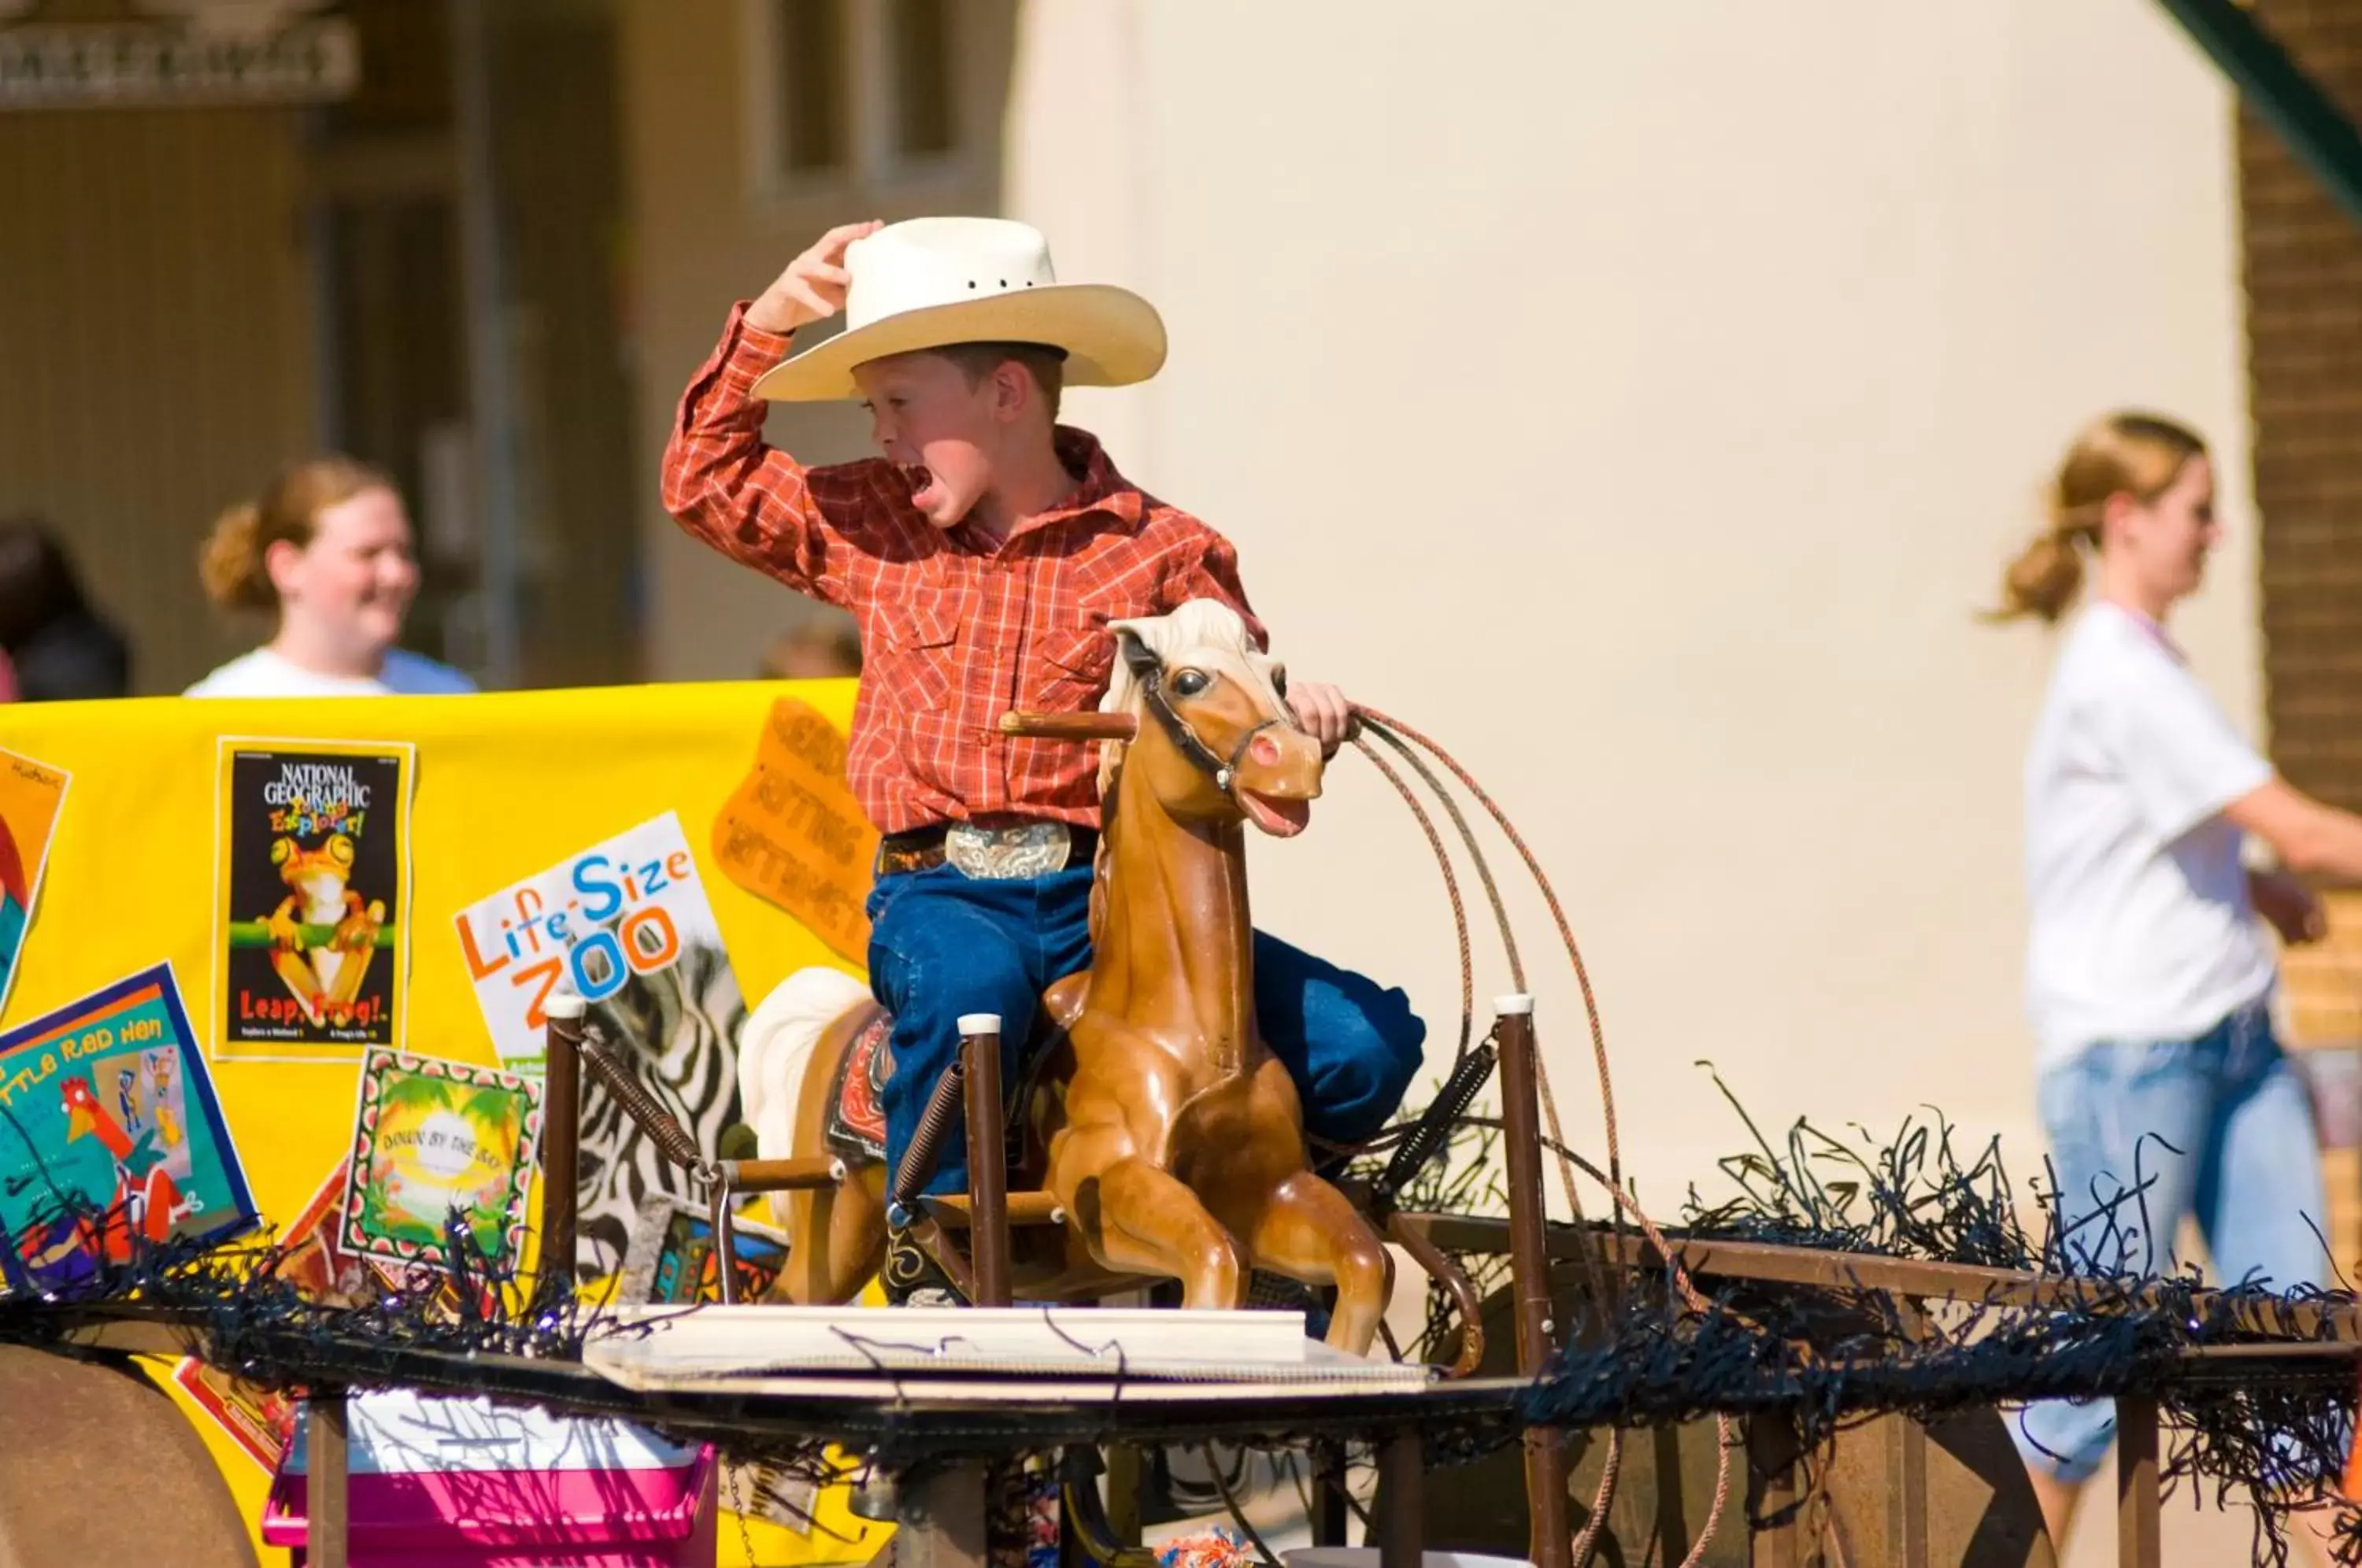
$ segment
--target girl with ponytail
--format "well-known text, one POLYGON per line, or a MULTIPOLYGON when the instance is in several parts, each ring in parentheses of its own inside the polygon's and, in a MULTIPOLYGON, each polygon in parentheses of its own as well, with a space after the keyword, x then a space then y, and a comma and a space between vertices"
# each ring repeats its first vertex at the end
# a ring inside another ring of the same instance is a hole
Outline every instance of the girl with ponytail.
MULTIPOLYGON (((2325 1201, 2308 1090, 2274 1035, 2275 953, 2258 917, 2291 944, 2315 941, 2324 927, 2313 895, 2287 875, 2247 870, 2244 839, 2254 834, 2293 872, 2362 878, 2362 820, 2294 791, 2231 723, 2188 668, 2166 627, 2172 607, 2200 588, 2208 552, 2219 537, 2212 463, 2198 434, 2154 414, 2116 413, 2084 430, 2058 470, 2047 526, 2005 570, 1995 619, 2065 620, 2089 583, 2090 600, 2067 629, 2025 765, 2028 1010, 2037 1041, 2038 1107, 2051 1145, 2062 1217, 2071 1224, 2140 1187, 2142 1192, 2066 1237, 2067 1263, 2094 1272, 2175 1273, 2178 1229, 2194 1217, 2221 1284, 2257 1278, 2279 1291, 2325 1279, 2325 1201)), ((2054 1542, 2062 1548, 2081 1485, 2100 1465, 2114 1433, 2110 1402, 2029 1406, 2016 1430, 2054 1542)), ((2288 1474, 2277 1479, 2303 1488, 2337 1478, 2288 1474)))
POLYGON ((392 482, 376 470, 347 458, 329 456, 300 463, 281 473, 259 498, 223 512, 200 550, 200 576, 210 597, 225 609, 270 613, 276 616, 276 631, 269 643, 220 667, 188 690, 192 696, 288 696, 460 693, 475 690, 460 671, 395 646, 419 584, 409 521, 392 482))

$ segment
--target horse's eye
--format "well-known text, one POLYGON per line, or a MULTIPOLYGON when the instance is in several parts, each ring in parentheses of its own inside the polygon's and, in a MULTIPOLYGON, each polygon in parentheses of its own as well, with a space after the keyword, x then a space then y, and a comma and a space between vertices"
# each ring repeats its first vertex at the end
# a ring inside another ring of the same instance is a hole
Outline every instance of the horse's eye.
POLYGON ((1276 666, 1272 672, 1272 679, 1275 693, 1284 701, 1287 695, 1287 677, 1285 666, 1276 666))
POLYGON ((1194 668, 1184 668, 1172 678, 1171 688, 1176 695, 1186 698, 1200 695, 1210 688, 1213 679, 1206 672, 1194 668))

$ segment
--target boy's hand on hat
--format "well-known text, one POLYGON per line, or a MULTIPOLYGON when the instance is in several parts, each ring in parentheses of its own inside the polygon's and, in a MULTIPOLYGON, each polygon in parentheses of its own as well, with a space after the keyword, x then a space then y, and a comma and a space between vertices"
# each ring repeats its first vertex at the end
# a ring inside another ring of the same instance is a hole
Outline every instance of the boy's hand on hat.
POLYGON ((1302 682, 1290 684, 1286 701, 1300 726, 1321 743, 1324 752, 1331 755, 1349 738, 1352 719, 1352 706, 1341 689, 1333 685, 1313 682, 1302 682))
POLYGON ((878 220, 833 227, 793 262, 746 310, 745 320, 760 330, 784 335, 834 315, 843 308, 851 278, 844 264, 847 247, 884 226, 878 220))

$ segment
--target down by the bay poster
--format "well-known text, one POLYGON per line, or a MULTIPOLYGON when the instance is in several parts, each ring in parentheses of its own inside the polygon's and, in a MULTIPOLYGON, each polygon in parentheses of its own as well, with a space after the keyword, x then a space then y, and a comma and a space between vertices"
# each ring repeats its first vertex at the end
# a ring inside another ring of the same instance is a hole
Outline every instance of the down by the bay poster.
POLYGON ((479 1066, 372 1049, 361 1070, 355 1138, 348 1159, 337 1242, 349 1255, 448 1265, 453 1221, 460 1221, 476 1253, 469 1266, 503 1270, 514 1264, 526 1220, 526 1198, 541 1132, 540 1088, 535 1081, 479 1066))
POLYGON ((369 1047, 399 1045, 408 950, 409 816, 414 751, 408 744, 228 739, 221 741, 217 778, 215 1055, 224 1060, 357 1060, 369 1047))
POLYGON ((142 1247, 177 1239, 209 1241, 241 1232, 259 1222, 246 1179, 171 970, 160 965, 0 1035, 0 1292, 60 1289, 92 1277, 103 1265, 132 1262, 142 1247))

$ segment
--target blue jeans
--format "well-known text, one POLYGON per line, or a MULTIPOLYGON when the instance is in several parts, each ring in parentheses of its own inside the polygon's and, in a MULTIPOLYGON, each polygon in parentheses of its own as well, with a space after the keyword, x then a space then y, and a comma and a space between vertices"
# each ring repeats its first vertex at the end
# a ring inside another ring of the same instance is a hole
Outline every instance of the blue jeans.
MULTIPOLYGON (((2267 1005, 2258 1000, 2192 1040, 2100 1043, 2041 1075, 2038 1107, 2051 1143, 2070 1265, 2081 1273, 2161 1275, 2176 1270, 2176 1235, 2184 1218, 2195 1215, 2220 1284, 2257 1283, 2280 1291, 2324 1279, 2326 1212, 2316 1134, 2307 1087, 2275 1039, 2267 1005), (2143 1184, 2147 1192, 2114 1208, 2114 1223, 2091 1214, 2143 1184)), ((2087 1480, 2099 1467, 2115 1434, 2112 1401, 2059 1401, 2031 1404, 2014 1426, 2018 1447, 2029 1464, 2069 1483, 2087 1480)))
MULTIPOLYGON (((1087 865, 1033 879, 975 880, 949 865, 880 878, 869 899, 871 983, 876 996, 895 1016, 892 1072, 883 1088, 889 1172, 907 1146, 936 1081, 959 1053, 958 1016, 992 1012, 1001 1018, 1004 1084, 1014 1088, 1035 1029, 1040 995, 1051 983, 1086 968, 1092 958, 1087 919, 1093 872, 1087 865)), ((1275 1057, 1289 1070, 1303 1099, 1307 1132, 1335 1143, 1359 1143, 1378 1132, 1396 1109, 1422 1062, 1425 1027, 1402 993, 1325 963, 1257 931, 1253 934, 1254 999, 1261 1034, 1275 1057)), ((926 1191, 934 1195, 965 1192, 967 1179, 965 1138, 956 1122, 926 1191)))

